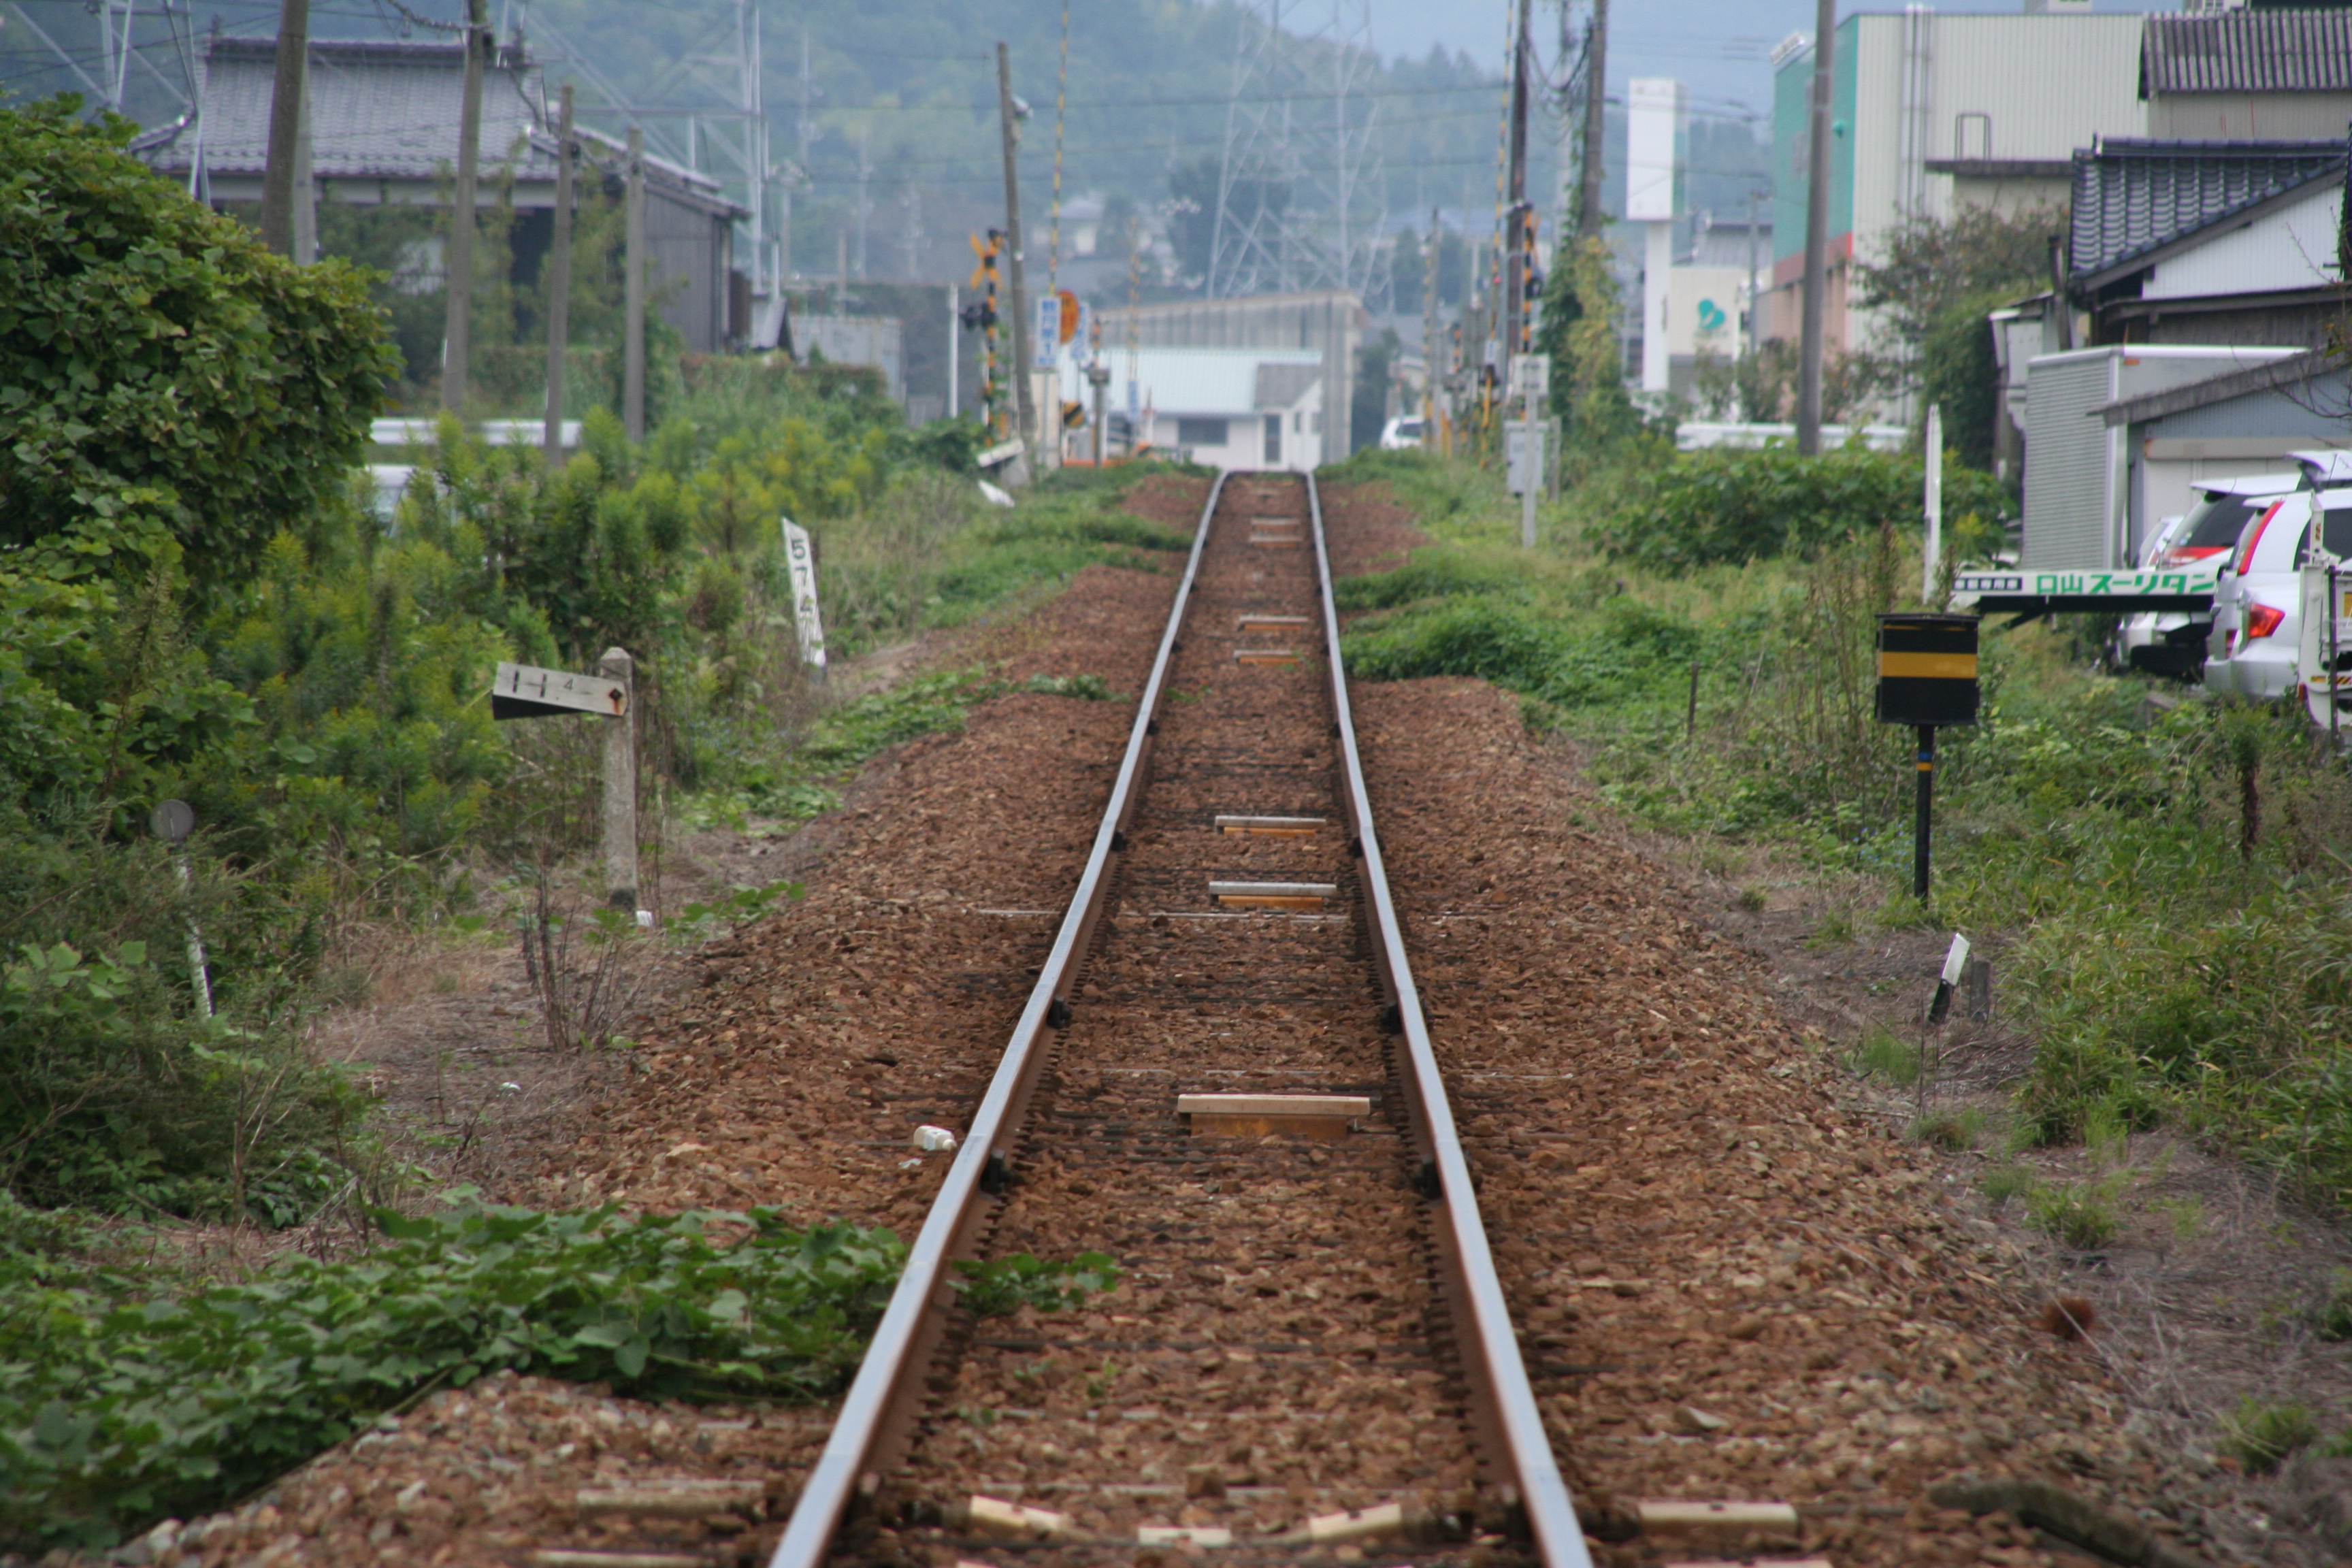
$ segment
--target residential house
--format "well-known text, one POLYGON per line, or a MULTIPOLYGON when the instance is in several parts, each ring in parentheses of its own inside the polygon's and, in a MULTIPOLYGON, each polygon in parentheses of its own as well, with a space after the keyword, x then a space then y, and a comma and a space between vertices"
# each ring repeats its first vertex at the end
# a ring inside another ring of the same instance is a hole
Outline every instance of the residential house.
MULTIPOLYGON (((1144 347, 1133 352, 1107 348, 1103 359, 1111 373, 1105 405, 1116 423, 1126 421, 1128 409, 1138 410, 1132 427, 1162 452, 1180 448, 1196 462, 1223 469, 1312 470, 1321 458, 1326 426, 1324 361, 1320 353, 1310 349, 1226 347, 1144 347)), ((1078 360, 1063 362, 1062 396, 1092 411, 1092 395, 1078 360)))
POLYGON ((2141 59, 2140 94, 2148 108, 2145 134, 2164 141, 2303 141, 2342 138, 2352 117, 2352 8, 2322 9, 2292 5, 2259 5, 2200 15, 2149 16, 2141 59))
POLYGON ((2069 298, 2087 316, 2088 343, 2184 343, 2317 346, 2345 317, 2343 242, 2347 147, 2341 137, 2327 141, 2232 142, 2104 139, 2074 155, 2067 262, 2069 298))
MULTIPOLYGON (((1333 290, 1169 303, 1098 311, 1106 359, 1117 375, 1124 377, 1130 331, 1143 349, 1243 349, 1257 351, 1262 360, 1316 363, 1318 390, 1312 410, 1301 404, 1285 405, 1293 420, 1281 443, 1282 459, 1264 466, 1305 468, 1341 460, 1349 455, 1357 360, 1368 318, 1360 297, 1349 292, 1333 290)), ((1275 411, 1257 408, 1258 393, 1253 371, 1244 402, 1233 404, 1234 387, 1220 390, 1225 407, 1199 410, 1199 417, 1275 411)), ((1127 405, 1123 382, 1116 382, 1110 407, 1124 414, 1139 414, 1141 404, 1127 405)), ((1238 452, 1245 443, 1219 447, 1238 452)), ((1255 458, 1232 466, 1260 466, 1255 458)), ((1163 411, 1172 406, 1164 397, 1159 405, 1163 411)))
MULTIPOLYGON (((463 48, 457 43, 314 40, 310 46, 308 172, 298 191, 298 255, 315 248, 315 203, 446 206, 453 192, 465 70, 463 48)), ((657 310, 696 352, 716 352, 741 340, 750 329, 748 287, 734 267, 733 229, 749 211, 725 198, 717 180, 648 153, 645 159, 646 241, 655 268, 657 310)), ((184 182, 212 205, 258 202, 266 165, 276 57, 275 40, 215 36, 202 44, 204 76, 196 111, 189 120, 137 140, 133 149, 158 171, 184 182)), ((551 241, 556 178, 555 140, 541 69, 519 45, 497 47, 483 74, 479 144, 483 202, 500 199, 509 182, 517 216, 512 251, 516 281, 531 281, 551 241)), ((583 174, 617 195, 626 166, 625 143, 582 127, 583 174)), ((416 288, 439 287, 440 258, 437 244, 416 257, 416 288)))

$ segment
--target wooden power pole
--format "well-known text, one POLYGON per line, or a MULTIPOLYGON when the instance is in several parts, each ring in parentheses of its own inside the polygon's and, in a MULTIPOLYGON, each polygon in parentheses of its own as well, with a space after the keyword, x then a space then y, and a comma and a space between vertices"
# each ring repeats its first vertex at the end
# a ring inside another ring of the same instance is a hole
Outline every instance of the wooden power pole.
POLYGON ((308 0, 281 0, 262 198, 261 232, 264 244, 276 254, 293 258, 295 188, 303 105, 306 100, 308 0))
MULTIPOLYGON (((1018 116, 1010 83, 1009 46, 1002 40, 997 45, 1002 150, 1007 219, 1006 242, 1013 332, 1014 433, 1025 443, 1034 444, 1043 437, 1035 427, 1030 335, 1034 324, 1030 321, 1024 288, 1023 232, 1020 213, 1017 167, 1018 116)), ((1024 479, 1031 465, 1025 453, 1013 460, 1013 476, 1024 479)))
POLYGON ((443 407, 462 413, 468 391, 470 341, 470 302, 484 52, 488 45, 487 0, 469 0, 465 39, 466 58, 460 123, 456 201, 446 255, 446 361, 443 376, 443 407))
POLYGON ((643 132, 633 124, 627 132, 627 162, 625 208, 625 347, 623 416, 626 435, 633 443, 645 439, 645 397, 646 255, 643 132))
POLYGON ((552 216, 548 325, 548 358, 543 460, 550 468, 560 466, 563 459, 562 430, 566 395, 569 300, 573 191, 573 86, 568 82, 561 88, 558 127, 558 163, 556 202, 552 216))
POLYGON ((1801 336, 1801 359, 1796 424, 1797 449, 1801 456, 1818 456, 1821 448, 1822 406, 1828 237, 1827 228, 1832 155, 1832 116, 1835 0, 1818 0, 1810 107, 1810 148, 1801 336))

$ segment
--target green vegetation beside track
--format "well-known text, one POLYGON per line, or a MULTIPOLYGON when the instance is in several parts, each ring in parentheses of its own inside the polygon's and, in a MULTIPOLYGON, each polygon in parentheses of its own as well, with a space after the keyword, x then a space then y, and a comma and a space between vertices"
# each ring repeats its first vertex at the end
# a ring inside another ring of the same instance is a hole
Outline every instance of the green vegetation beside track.
MULTIPOLYGON (((1364 453, 1325 480, 1381 484, 1436 541, 1399 571, 1344 583, 1348 661, 1360 678, 1477 675, 1521 694, 1528 725, 1575 738, 1603 795, 1637 823, 1701 840, 1766 846, 1871 889, 1853 916, 1828 919, 1815 940, 1832 946, 1864 928, 1935 922, 2002 943, 2004 996, 2035 1037, 2034 1062, 2016 1095, 2017 1136, 2042 1144, 2167 1124, 2273 1169, 2326 1205, 2352 1203, 2352 785, 2297 712, 2210 704, 2180 688, 2096 668, 2103 626, 1984 624, 1984 721, 1942 734, 1933 916, 1910 897, 1912 782, 1909 731, 1874 720, 1874 615, 1920 604, 1918 460, 1847 451, 1809 467, 1785 452, 1675 454, 1653 437, 1635 437, 1589 463, 1544 516, 1543 542, 1531 555, 1517 547, 1517 507, 1486 469, 1417 453, 1364 453)), ((1991 544, 2003 501, 1990 480, 1964 472, 1945 489, 1962 552, 1991 544)))

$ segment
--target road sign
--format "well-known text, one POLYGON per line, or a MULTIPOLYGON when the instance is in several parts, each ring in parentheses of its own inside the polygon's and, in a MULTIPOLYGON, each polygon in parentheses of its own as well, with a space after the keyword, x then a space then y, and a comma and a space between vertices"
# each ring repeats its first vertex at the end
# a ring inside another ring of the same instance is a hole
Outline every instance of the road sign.
POLYGON ((812 542, 806 531, 785 518, 781 524, 794 599, 796 631, 803 662, 822 671, 827 664, 817 596, 816 574, 812 542))
POLYGON ((582 712, 619 718, 627 712, 628 691, 625 683, 604 676, 572 673, 501 661, 498 666, 491 694, 491 713, 494 720, 560 716, 582 712))
POLYGON ((1550 363, 1549 354, 1519 353, 1514 355, 1511 362, 1511 391, 1514 395, 1543 397, 1548 394, 1550 363))

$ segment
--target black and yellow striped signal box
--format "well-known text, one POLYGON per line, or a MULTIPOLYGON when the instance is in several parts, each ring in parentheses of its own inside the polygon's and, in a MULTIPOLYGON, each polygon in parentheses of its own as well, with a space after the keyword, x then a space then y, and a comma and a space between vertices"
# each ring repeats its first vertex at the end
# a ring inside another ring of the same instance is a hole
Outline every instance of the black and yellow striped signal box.
POLYGON ((1980 697, 1978 676, 1979 616, 1921 612, 1881 614, 1878 618, 1876 718, 1883 722, 1937 727, 1974 724, 1980 697))

